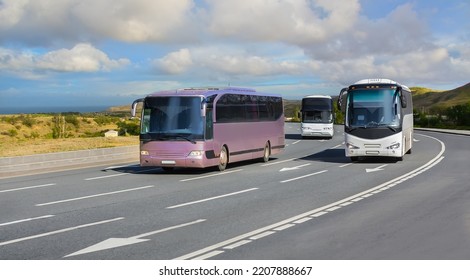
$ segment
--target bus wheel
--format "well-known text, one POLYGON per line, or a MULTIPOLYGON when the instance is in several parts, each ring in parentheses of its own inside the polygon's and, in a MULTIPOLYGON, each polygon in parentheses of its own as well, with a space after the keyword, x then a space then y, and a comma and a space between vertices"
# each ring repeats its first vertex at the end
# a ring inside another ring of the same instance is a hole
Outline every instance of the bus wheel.
POLYGON ((269 160, 270 154, 271 154, 270 150, 270 146, 269 142, 266 142, 264 149, 263 158, 262 157, 263 161, 264 162, 268 162, 269 160))
POLYGON ((225 146, 223 146, 220 152, 219 158, 219 162, 218 167, 220 171, 224 171, 226 169, 228 161, 228 157, 227 150, 225 146))

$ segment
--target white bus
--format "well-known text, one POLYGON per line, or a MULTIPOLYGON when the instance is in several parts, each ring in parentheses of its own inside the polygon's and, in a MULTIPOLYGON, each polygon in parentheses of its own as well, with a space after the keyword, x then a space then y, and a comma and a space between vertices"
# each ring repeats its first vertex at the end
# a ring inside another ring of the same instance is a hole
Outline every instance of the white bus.
POLYGON ((300 116, 301 120, 301 137, 327 137, 332 138, 334 134, 334 130, 333 126, 334 120, 334 115, 333 100, 331 96, 323 95, 312 95, 304 97, 302 100, 300 116))
POLYGON ((394 157, 398 160, 402 160, 404 155, 411 152, 413 141, 413 108, 411 92, 409 88, 394 81, 387 79, 365 79, 357 82, 347 88, 341 90, 338 100, 338 106, 341 108, 343 98, 346 98, 345 111, 345 122, 344 126, 345 138, 345 153, 352 161, 356 161, 361 157, 381 156, 390 157, 394 157))

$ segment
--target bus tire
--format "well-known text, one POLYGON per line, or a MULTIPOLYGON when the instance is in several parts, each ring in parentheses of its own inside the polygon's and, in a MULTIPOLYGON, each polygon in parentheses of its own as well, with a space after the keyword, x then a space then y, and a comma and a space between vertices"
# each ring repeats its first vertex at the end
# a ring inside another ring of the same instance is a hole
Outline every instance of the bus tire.
POLYGON ((220 152, 219 158, 219 162, 218 167, 219 171, 224 171, 226 169, 228 162, 228 154, 227 150, 225 146, 223 146, 220 152))
POLYGON ((268 142, 266 142, 263 153, 263 157, 262 159, 264 163, 268 162, 271 154, 270 143, 268 142))

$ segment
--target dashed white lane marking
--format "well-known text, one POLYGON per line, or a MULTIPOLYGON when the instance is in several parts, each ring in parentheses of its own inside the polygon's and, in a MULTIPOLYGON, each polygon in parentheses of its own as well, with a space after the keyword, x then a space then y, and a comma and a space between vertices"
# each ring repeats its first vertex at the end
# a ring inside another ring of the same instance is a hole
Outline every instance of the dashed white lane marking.
POLYGON ((235 169, 237 170, 226 171, 218 173, 202 176, 196 177, 180 180, 180 182, 184 182, 196 180, 203 179, 216 176, 221 176, 229 174, 236 172, 242 171, 244 169, 235 169))
POLYGON ((46 215, 44 216, 36 217, 24 219, 13 221, 5 223, 0 224, 0 226, 3 226, 15 224, 25 222, 36 220, 50 218, 50 217, 54 217, 54 215, 46 215))
POLYGON ((323 170, 321 171, 309 174, 294 178, 282 181, 279 183, 285 183, 301 179, 312 176, 320 174, 329 171, 327 170, 323 170))
POLYGON ((262 165, 260 166, 266 167, 264 166, 269 166, 278 164, 287 162, 297 160, 300 158, 292 158, 290 159, 280 161, 276 161, 268 163, 262 165))
POLYGON ((168 209, 172 209, 190 205, 204 202, 217 199, 235 195, 251 191, 257 190, 259 188, 250 188, 252 189, 248 189, 236 192, 226 194, 218 196, 208 198, 196 201, 190 202, 185 203, 172 206, 165 208, 168 209))
POLYGON ((5 190, 1 190, 0 193, 2 193, 18 191, 30 189, 40 188, 44 187, 53 186, 57 184, 55 183, 48 183, 50 184, 45 184, 41 185, 31 186, 18 188, 5 190))
POLYGON ((3 246, 11 244, 29 240, 61 233, 70 231, 78 229, 102 224, 120 220, 125 218, 124 217, 120 217, 118 218, 117 218, 101 221, 77 226, 49 232, 44 233, 26 237, 12 240, 3 242, 0 243, 0 247, 3 246))
POLYGON ((121 193, 134 191, 151 188, 156 187, 153 185, 149 185, 151 186, 145 186, 136 188, 128 189, 117 191, 104 193, 86 196, 68 199, 50 202, 38 204, 34 205, 36 206, 44 206, 49 205, 62 203, 80 200, 98 197, 116 194, 121 193))
POLYGON ((89 178, 83 179, 86 181, 102 179, 121 176, 132 174, 130 173, 118 173, 120 174, 115 174, 102 176, 89 178))

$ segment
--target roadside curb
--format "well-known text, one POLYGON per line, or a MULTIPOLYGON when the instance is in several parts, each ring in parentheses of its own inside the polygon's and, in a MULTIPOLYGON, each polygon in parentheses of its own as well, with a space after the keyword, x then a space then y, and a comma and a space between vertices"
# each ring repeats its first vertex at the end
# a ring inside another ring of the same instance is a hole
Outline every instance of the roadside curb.
POLYGON ((72 169, 87 166, 93 166, 110 163, 127 162, 139 161, 139 145, 128 146, 87 150, 41 154, 27 156, 9 157, 0 158, 0 178, 29 175, 47 172, 72 169))
POLYGON ((468 130, 459 130, 445 129, 429 128, 425 128, 415 127, 414 130, 428 131, 435 132, 451 134, 455 134, 460 135, 470 136, 470 131, 468 130))

